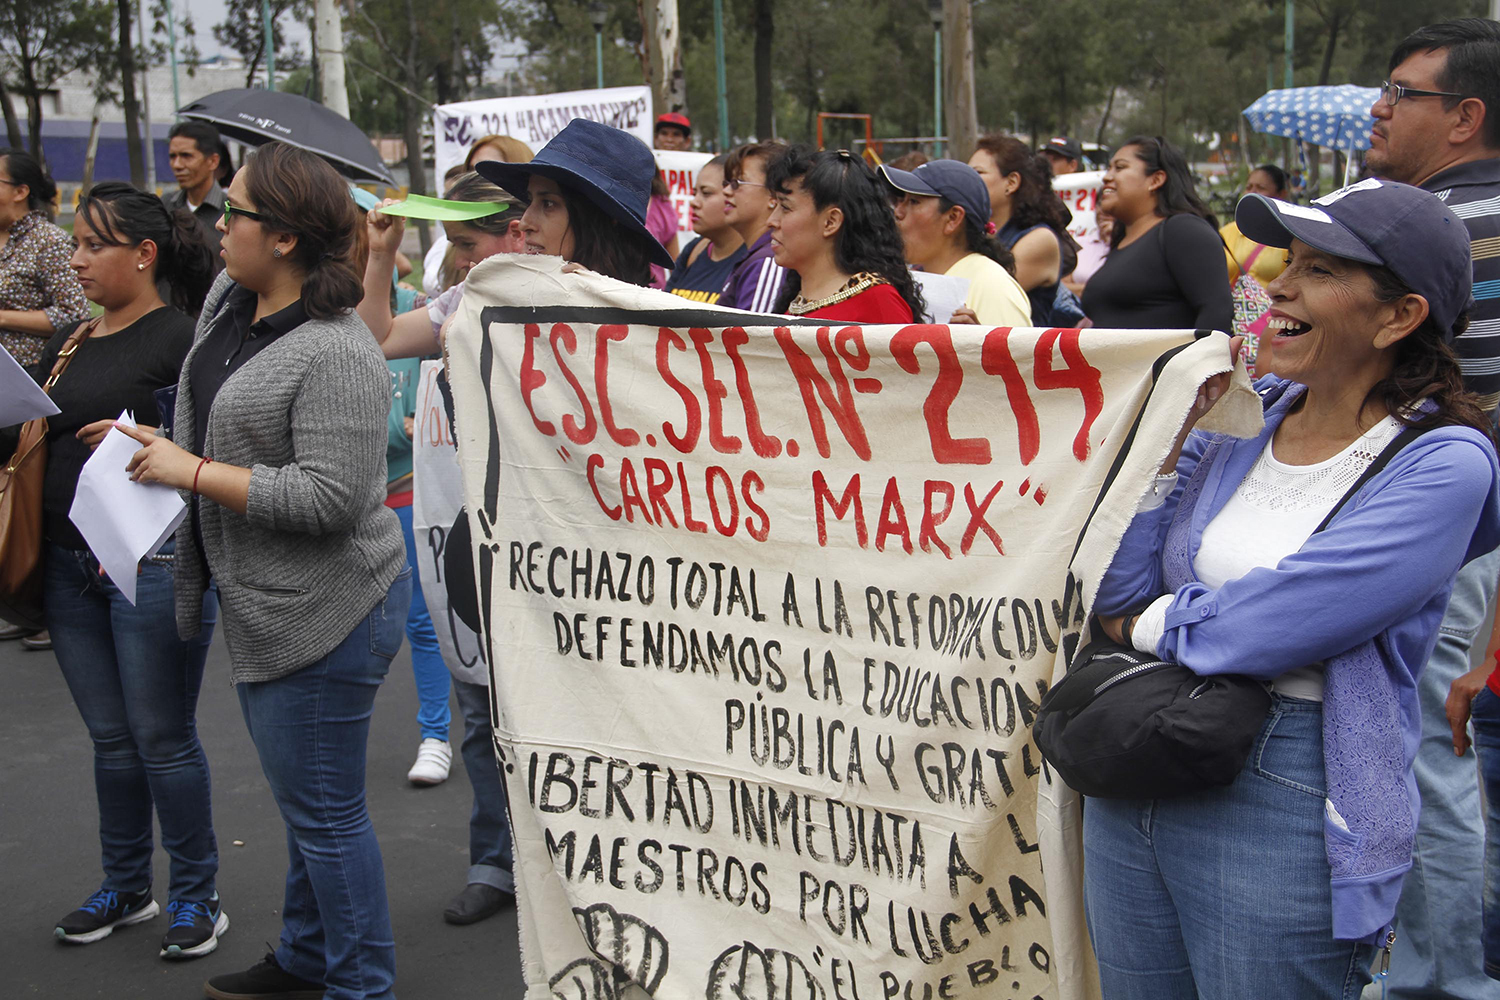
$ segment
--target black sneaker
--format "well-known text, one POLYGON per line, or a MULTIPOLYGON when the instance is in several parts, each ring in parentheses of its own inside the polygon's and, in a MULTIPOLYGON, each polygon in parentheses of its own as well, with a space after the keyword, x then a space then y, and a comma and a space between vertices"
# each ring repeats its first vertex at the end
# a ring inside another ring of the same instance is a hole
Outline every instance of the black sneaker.
POLYGON ((115 928, 143 922, 156 916, 160 911, 149 886, 140 892, 132 894, 102 889, 93 894, 83 905, 59 921, 53 933, 57 940, 73 944, 93 943, 110 935, 115 928))
POLYGON ((172 922, 163 938, 160 957, 170 959, 184 959, 202 956, 216 950, 218 937, 226 931, 229 925, 227 916, 221 908, 219 895, 216 891, 209 900, 193 902, 174 900, 168 903, 167 912, 172 922))
POLYGON ((212 1000, 260 1000, 265 997, 280 1000, 322 1000, 326 989, 322 984, 302 979, 283 970, 277 963, 273 953, 268 953, 261 962, 245 971, 213 977, 204 984, 205 995, 212 1000))

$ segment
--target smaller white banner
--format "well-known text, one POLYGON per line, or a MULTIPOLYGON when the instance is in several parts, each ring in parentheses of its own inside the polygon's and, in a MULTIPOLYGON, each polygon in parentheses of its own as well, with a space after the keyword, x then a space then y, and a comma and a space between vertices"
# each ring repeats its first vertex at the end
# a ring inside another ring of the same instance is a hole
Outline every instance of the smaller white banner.
POLYGON ((440 361, 426 361, 421 364, 413 436, 413 528, 418 556, 417 567, 423 594, 445 664, 456 678, 470 683, 488 685, 489 677, 476 635, 460 621, 449 606, 443 558, 448 533, 462 506, 462 485, 451 428, 436 379, 442 368, 440 361))
POLYGON ((690 204, 696 186, 698 171, 712 158, 712 154, 686 151, 653 150, 658 169, 666 184, 672 204, 678 218, 679 250, 694 238, 690 204))
POLYGON ((1060 175, 1054 178, 1053 187, 1072 213, 1072 222, 1067 229, 1080 243, 1098 230, 1095 218, 1099 189, 1102 183, 1103 171, 1091 171, 1060 175))
POLYGON ((649 88, 644 85, 515 97, 486 99, 435 106, 433 116, 435 175, 440 178, 454 164, 462 163, 472 143, 487 135, 506 135, 523 141, 536 153, 574 118, 585 118, 626 130, 650 146, 652 139, 652 100, 649 88))

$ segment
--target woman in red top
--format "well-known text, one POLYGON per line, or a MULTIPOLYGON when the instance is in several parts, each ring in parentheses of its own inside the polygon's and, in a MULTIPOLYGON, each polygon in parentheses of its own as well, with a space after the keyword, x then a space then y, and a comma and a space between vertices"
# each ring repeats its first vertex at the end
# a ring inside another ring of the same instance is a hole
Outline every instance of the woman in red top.
POLYGON ((775 261, 789 272, 776 312, 842 322, 869 324, 906 324, 925 313, 925 304, 904 259, 902 241, 882 182, 862 160, 846 151, 813 151, 809 146, 791 146, 767 169, 767 185, 777 200, 768 224, 775 261))

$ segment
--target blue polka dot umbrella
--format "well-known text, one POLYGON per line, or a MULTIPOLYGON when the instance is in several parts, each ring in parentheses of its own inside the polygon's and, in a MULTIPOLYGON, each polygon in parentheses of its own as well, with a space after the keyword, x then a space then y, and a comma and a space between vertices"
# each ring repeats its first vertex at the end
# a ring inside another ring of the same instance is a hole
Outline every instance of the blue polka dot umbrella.
POLYGON ((1297 139, 1314 145, 1346 151, 1364 150, 1370 148, 1370 131, 1375 121, 1369 110, 1379 95, 1379 88, 1344 85, 1271 90, 1242 112, 1253 130, 1261 133, 1297 139))

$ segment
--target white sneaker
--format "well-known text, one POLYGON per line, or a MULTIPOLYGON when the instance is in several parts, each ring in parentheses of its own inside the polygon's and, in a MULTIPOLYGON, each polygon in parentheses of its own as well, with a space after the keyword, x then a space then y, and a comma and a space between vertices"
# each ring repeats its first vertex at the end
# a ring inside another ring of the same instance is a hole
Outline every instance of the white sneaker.
POLYGON ((431 786, 441 784, 448 779, 452 757, 451 745, 446 741, 435 738, 422 739, 415 762, 407 776, 410 783, 420 786, 431 786))

